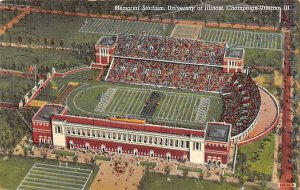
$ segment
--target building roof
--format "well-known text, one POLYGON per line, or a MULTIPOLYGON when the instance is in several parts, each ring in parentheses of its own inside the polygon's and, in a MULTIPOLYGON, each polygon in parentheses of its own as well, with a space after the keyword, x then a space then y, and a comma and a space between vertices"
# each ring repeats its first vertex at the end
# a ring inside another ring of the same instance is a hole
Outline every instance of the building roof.
POLYGON ((230 137, 230 130, 231 126, 230 124, 222 123, 208 123, 207 126, 206 130, 205 139, 207 141, 212 141, 227 142, 230 137))
POLYGON ((239 48, 226 48, 225 57, 234 58, 243 58, 244 50, 245 49, 239 48))
POLYGON ((38 111, 33 118, 33 120, 37 120, 50 122, 52 115, 56 114, 60 114, 65 108, 64 106, 58 105, 53 105, 47 104, 38 111))
POLYGON ((96 45, 97 45, 112 46, 116 41, 116 36, 105 36, 101 37, 98 41, 96 45))

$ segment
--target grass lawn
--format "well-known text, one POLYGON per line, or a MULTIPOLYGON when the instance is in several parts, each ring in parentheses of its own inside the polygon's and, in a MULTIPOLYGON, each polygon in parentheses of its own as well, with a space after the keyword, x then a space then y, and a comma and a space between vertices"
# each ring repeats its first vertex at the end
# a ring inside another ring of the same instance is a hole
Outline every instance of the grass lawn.
POLYGON ((155 162, 141 161, 140 160, 140 165, 145 166, 145 167, 148 166, 153 168, 156 167, 157 163, 155 162))
POLYGON ((93 158, 97 160, 111 161, 111 157, 105 156, 97 155, 93 158))
MULTIPOLYGON (((88 71, 84 71, 80 72, 67 76, 63 78, 54 78, 43 90, 38 96, 36 99, 38 100, 42 100, 52 102, 54 101, 62 88, 70 82, 79 82, 79 88, 82 84, 83 85, 88 82, 86 79, 91 78, 95 79, 98 76, 99 72, 98 70, 90 70, 88 71)), ((98 81, 94 81, 94 83, 99 83, 98 81)), ((91 83, 91 81, 90 80, 89 83, 91 83)))
POLYGON ((76 154, 73 152, 58 150, 54 150, 50 153, 53 154, 64 156, 73 156, 76 154))
POLYGON ((256 171, 262 173, 268 174, 272 174, 273 167, 273 163, 275 144, 275 135, 272 133, 262 139, 253 143, 240 147, 241 152, 247 155, 247 160, 250 166, 250 168, 249 166, 250 171, 256 171), (260 156, 260 160, 254 161, 251 160, 255 153, 253 152, 257 152, 260 156), (266 144, 261 148, 262 152, 259 151, 262 144, 266 144))
POLYGON ((30 90, 34 85, 34 80, 32 79, 25 79, 20 77, 16 77, 0 76, 0 101, 7 102, 18 103, 24 95, 30 91, 30 90))
POLYGON ((277 51, 261 49, 252 49, 248 48, 246 49, 245 50, 245 65, 248 66, 252 67, 257 66, 264 66, 280 68, 282 67, 282 59, 283 55, 282 51, 277 51))
MULTIPOLYGON (((170 180, 171 181, 167 181, 167 177, 164 175, 156 173, 149 173, 148 175, 144 175, 142 180, 141 183, 140 190, 191 190, 195 190, 202 189, 201 186, 202 184, 203 189, 208 190, 238 190, 240 189, 238 184, 228 183, 223 183, 222 185, 218 182, 206 180, 202 180, 201 184, 193 178, 187 178, 175 176, 169 176, 170 180)), ((245 186, 245 190, 259 190, 259 188, 245 186)))
POLYGON ((20 35, 23 39, 23 43, 29 43, 28 38, 32 37, 32 44, 45 45, 44 40, 46 37, 48 40, 48 46, 50 46, 51 39, 53 39, 55 43, 55 46, 60 46, 60 41, 63 40, 64 42, 64 47, 72 47, 72 42, 77 44, 85 42, 90 42, 94 45, 101 36, 102 35, 96 34, 82 33, 78 31, 84 24, 86 17, 70 16, 57 15, 45 14, 31 14, 27 16, 22 21, 9 30, 7 34, 0 36, 0 40, 8 42, 9 40, 9 36, 12 36, 12 42, 18 42, 18 38, 20 35))
POLYGON ((22 12, 14 11, 7 11, 1 10, 0 13, 0 27, 1 27, 8 23, 8 22, 22 12))
POLYGON ((3 68, 24 71, 22 72, 27 72, 30 65, 36 64, 39 72, 45 73, 50 71, 53 66, 57 71, 71 68, 83 65, 83 60, 79 59, 73 52, 65 51, 49 50, 51 49, 43 50, 25 48, 5 47, 0 47, 0 67, 3 68))
POLYGON ((186 170, 188 171, 201 173, 204 171, 200 168, 195 168, 183 166, 179 166, 178 165, 177 170, 186 170))
MULTIPOLYGON (((6 189, 16 189, 28 172, 35 163, 42 163, 49 164, 58 165, 58 161, 52 160, 45 160, 33 158, 12 157, 4 161, 2 156, 0 156, 0 187, 6 189)), ((99 167, 93 168, 92 166, 84 164, 74 163, 76 164, 70 163, 67 164, 72 167, 79 167, 83 169, 89 169, 94 171, 91 176, 89 180, 85 189, 88 189, 96 175, 98 168, 99 167)))

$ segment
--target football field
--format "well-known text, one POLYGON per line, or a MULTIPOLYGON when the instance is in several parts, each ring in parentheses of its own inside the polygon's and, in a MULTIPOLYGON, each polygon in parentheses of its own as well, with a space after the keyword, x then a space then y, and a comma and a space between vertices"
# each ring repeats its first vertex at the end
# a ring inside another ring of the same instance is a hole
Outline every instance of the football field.
POLYGON ((74 190, 81 190, 85 189, 85 187, 92 173, 91 170, 69 167, 54 165, 45 164, 39 163, 35 163, 16 190, 74 190))
POLYGON ((80 114, 85 113, 86 115, 105 116, 109 117, 120 116, 125 116, 158 121, 163 124, 165 123, 169 123, 185 125, 197 125, 206 123, 208 121, 218 121, 221 117, 223 109, 223 103, 221 97, 216 95, 204 94, 185 91, 177 91, 166 90, 162 88, 138 88, 134 87, 102 85, 92 86, 87 85, 76 89, 69 97, 67 102, 73 114, 80 114))
POLYGON ((160 23, 148 22, 133 21, 121 20, 106 19, 92 18, 93 19, 86 20, 85 24, 83 25, 79 31, 80 32, 88 33, 101 34, 113 34, 113 35, 121 33, 130 34, 142 34, 143 32, 149 35, 162 36, 168 36, 173 26, 169 24, 160 23))
POLYGON ((200 36, 202 40, 213 42, 222 42, 226 41, 227 42, 229 46, 241 47, 246 48, 257 48, 262 49, 277 50, 281 50, 282 48, 282 35, 281 33, 271 32, 255 31, 245 30, 231 30, 227 29, 207 28, 202 28, 201 33, 198 35, 200 36))

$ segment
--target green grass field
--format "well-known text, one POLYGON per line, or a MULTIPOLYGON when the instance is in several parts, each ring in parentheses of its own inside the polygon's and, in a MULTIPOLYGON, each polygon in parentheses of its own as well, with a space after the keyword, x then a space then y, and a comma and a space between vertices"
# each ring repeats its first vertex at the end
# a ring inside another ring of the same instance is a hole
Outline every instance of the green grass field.
POLYGON ((199 128, 199 124, 203 124, 207 121, 217 121, 221 119, 223 108, 222 98, 218 95, 206 93, 198 93, 187 91, 165 89, 163 88, 149 88, 130 85, 114 84, 106 82, 99 83, 89 82, 91 83, 85 82, 75 89, 69 96, 66 101, 67 105, 70 109, 70 114, 81 115, 91 115, 101 117, 123 116, 128 115, 143 118, 141 114, 145 104, 153 91, 162 92, 162 97, 152 117, 148 118, 148 120, 155 123, 168 124, 176 126, 181 126, 191 128, 199 128), (102 97, 100 101, 100 96, 102 97))
POLYGON ((47 38, 48 40, 48 46, 50 46, 51 39, 53 39, 55 43, 55 46, 60 46, 60 41, 63 40, 64 42, 64 47, 72 47, 72 42, 77 44, 85 42, 90 42, 94 45, 101 36, 102 35, 96 34, 82 33, 78 31, 84 23, 85 19, 84 17, 70 16, 55 15, 45 14, 30 14, 24 18, 21 22, 8 31, 8 33, 0 37, 0 41, 9 41, 9 36, 12 36, 12 42, 18 42, 18 36, 21 36, 23 39, 23 43, 29 43, 28 38, 32 37, 32 44, 44 45, 44 39, 47 38))
POLYGON ((247 155, 248 164, 250 165, 249 169, 251 170, 249 171, 254 171, 271 175, 273 170, 274 153, 275 145, 275 135, 272 133, 267 136, 263 138, 264 139, 252 143, 248 145, 245 145, 240 148, 241 152, 247 155), (255 161, 251 159, 256 157, 255 151, 259 156, 259 160, 255 161))
POLYGON ((23 98, 24 95, 30 91, 30 90, 34 85, 34 80, 32 79, 25 79, 20 77, 16 77, 0 76, 0 101, 5 102, 18 103, 21 98, 23 98))
POLYGON ((281 51, 276 51, 264 49, 258 49, 246 48, 245 51, 245 65, 248 66, 252 67, 257 66, 267 66, 272 67, 281 68, 283 63, 282 62, 283 52, 281 51))
MULTIPOLYGON (((175 176, 169 176, 170 180, 171 181, 167 181, 167 177, 164 175, 156 173, 149 173, 148 175, 144 175, 139 190, 192 190, 196 190, 200 189, 209 190, 238 190, 240 189, 238 184, 224 182, 223 184, 220 184, 220 182, 205 180, 200 181, 193 178, 187 178, 175 176)), ((261 189, 259 187, 245 186, 245 190, 257 190, 261 189)))
POLYGON ((1 27, 6 24, 12 19, 19 14, 21 13, 17 11, 7 11, 1 10, 0 13, 0 27, 1 27))
POLYGON ((226 41, 229 45, 230 46, 240 47, 247 48, 268 49, 273 50, 281 50, 282 48, 282 34, 280 33, 271 32, 251 31, 245 30, 229 29, 207 28, 203 28, 200 33, 201 39, 206 40, 204 41, 218 42, 222 42, 226 41))
POLYGON ((56 189, 76 189, 81 190, 79 189, 88 189, 84 186, 89 179, 92 173, 92 170, 82 169, 80 168, 60 166, 56 164, 55 165, 51 164, 35 163, 30 170, 17 189, 39 189, 43 188, 56 189))
POLYGON ((74 67, 83 65, 83 60, 79 59, 75 54, 71 52, 53 50, 47 49, 49 50, 42 50, 25 48, 5 47, 0 47, 0 67, 2 68, 22 71, 27 72, 30 65, 36 64, 39 72, 43 72, 44 73, 50 71, 53 66, 57 71, 69 69, 74 67))
POLYGON ((88 19, 87 21, 79 31, 81 32, 99 34, 116 34, 120 33, 131 34, 141 34, 145 31, 148 35, 161 36, 169 36, 174 26, 173 24, 154 23, 148 22, 131 21, 121 20, 105 19, 101 19, 91 18, 93 19, 88 19))
MULTIPOLYGON (((58 161, 54 160, 47 160, 32 158, 24 158, 15 156, 4 161, 2 156, 0 156, 0 187, 6 189, 17 189, 18 185, 21 184, 22 181, 33 166, 37 163, 47 164, 54 165, 58 166, 58 161)), ((93 181, 98 170, 98 167, 93 168, 92 166, 86 164, 74 163, 70 163, 69 161, 68 165, 71 167, 92 170, 93 172, 88 181, 85 190, 87 190, 93 181)), ((46 171, 47 175, 44 175, 40 172, 32 172, 35 173, 39 173, 38 177, 42 179, 46 179, 44 178, 50 179, 50 172, 49 172, 47 168, 46 171)), ((37 189, 35 188, 28 188, 31 189, 37 189)), ((52 176, 55 177, 54 173, 52 176)), ((62 171, 61 173, 66 173, 62 171)))

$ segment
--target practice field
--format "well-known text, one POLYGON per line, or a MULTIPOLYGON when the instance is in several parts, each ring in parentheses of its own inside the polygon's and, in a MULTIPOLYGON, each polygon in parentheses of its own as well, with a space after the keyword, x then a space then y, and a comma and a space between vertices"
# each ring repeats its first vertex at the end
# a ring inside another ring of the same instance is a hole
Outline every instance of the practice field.
POLYGON ((71 16, 56 15, 46 14, 30 14, 25 17, 22 21, 17 24, 5 34, 0 37, 1 41, 9 42, 9 36, 13 37, 12 38, 12 42, 19 43, 19 36, 22 37, 22 43, 26 44, 41 45, 45 45, 45 38, 48 42, 48 46, 51 46, 51 40, 55 41, 55 47, 60 46, 61 40, 63 40, 63 47, 72 47, 73 43, 77 44, 90 42, 94 45, 101 36, 102 35, 96 34, 82 33, 78 31, 84 23, 85 17, 71 16))
POLYGON ((110 84, 106 83, 101 85, 83 85, 74 90, 67 99, 67 106, 71 109, 70 113, 78 115, 88 115, 112 117, 115 116, 131 116, 146 119, 151 122, 156 123, 163 124, 167 123, 174 126, 179 126, 197 128, 201 123, 202 127, 208 121, 220 121, 223 109, 223 103, 221 98, 219 95, 204 93, 196 93, 188 91, 173 90, 161 88, 152 88, 110 84))
POLYGON ((31 169, 16 190, 22 190, 20 189, 29 190, 50 190, 48 189, 55 190, 83 190, 85 187, 92 173, 91 170, 69 167, 54 165, 45 164, 39 163, 35 163, 31 169))
POLYGON ((123 20, 103 19, 93 18, 86 21, 86 22, 79 31, 82 32, 100 34, 117 34, 121 33, 130 34, 141 34, 144 32, 148 34, 148 35, 163 36, 168 36, 173 27, 173 25, 160 23, 149 22, 129 21, 123 20))
POLYGON ((222 42, 226 41, 229 45, 230 46, 242 47, 247 48, 257 48, 264 49, 277 50, 281 50, 282 48, 282 33, 268 32, 257 31, 239 30, 224 29, 208 28, 202 28, 201 33, 198 35, 200 36, 202 40, 213 42, 222 42))

